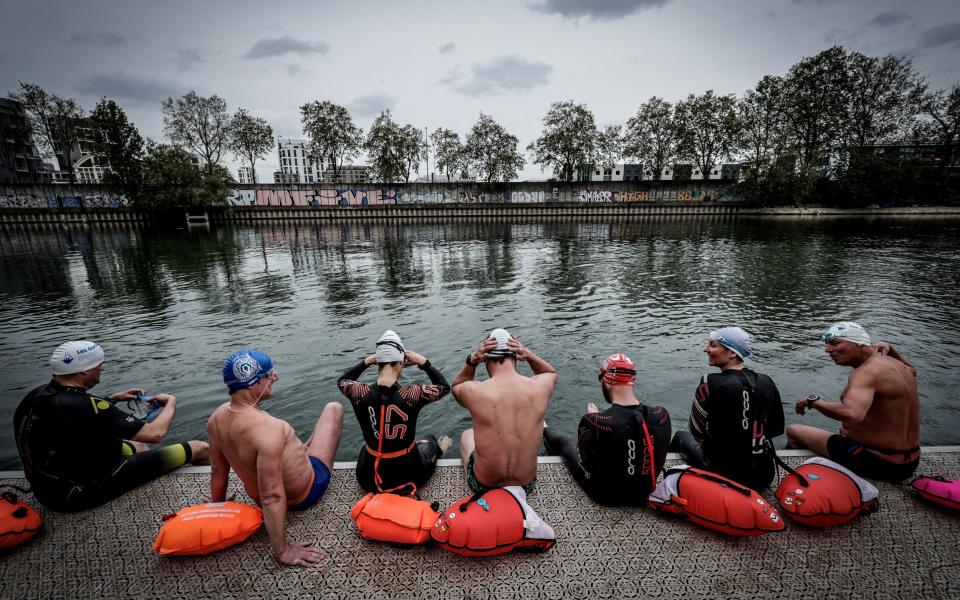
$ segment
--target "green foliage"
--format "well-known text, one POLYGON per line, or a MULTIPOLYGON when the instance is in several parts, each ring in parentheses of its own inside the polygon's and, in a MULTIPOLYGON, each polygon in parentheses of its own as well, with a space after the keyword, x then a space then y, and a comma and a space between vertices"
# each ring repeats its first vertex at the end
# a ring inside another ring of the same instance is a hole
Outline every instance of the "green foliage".
POLYGON ((700 170, 704 178, 708 178, 719 161, 728 157, 739 142, 741 127, 735 111, 736 101, 732 95, 716 96, 712 89, 699 96, 691 95, 676 105, 674 116, 674 129, 676 133, 678 157, 692 161, 700 170))
POLYGON ((162 103, 164 132, 174 144, 185 146, 200 156, 204 161, 204 168, 209 171, 219 162, 221 155, 229 140, 230 130, 230 116, 227 111, 227 105, 224 99, 216 95, 208 97, 200 96, 192 90, 176 100, 169 98, 162 103))
POLYGON ((517 148, 519 141, 517 137, 509 133, 489 116, 482 113, 467 135, 466 144, 468 162, 472 171, 476 173, 478 178, 486 182, 497 181, 509 181, 515 178, 526 162, 517 148))
POLYGON ((346 162, 354 159, 359 153, 364 142, 362 130, 353 123, 351 115, 346 108, 329 101, 316 101, 300 106, 303 129, 309 140, 307 152, 313 159, 332 167, 335 182, 339 176, 340 170, 346 162))
POLYGON ((265 158, 266 153, 273 147, 273 130, 264 119, 252 116, 246 110, 241 108, 235 114, 230 121, 227 146, 230 151, 238 158, 251 167, 254 186, 257 182, 255 164, 258 159, 265 158))
POLYGON ((635 157, 643 162, 645 171, 651 172, 654 181, 659 181, 665 167, 675 159, 677 142, 673 105, 655 96, 640 107, 635 116, 630 118, 627 123, 624 144, 624 155, 635 157))
POLYGON ((456 176, 461 176, 467 169, 467 157, 462 143, 459 134, 448 129, 438 127, 430 136, 430 140, 433 144, 437 168, 446 175, 448 182, 456 176))
POLYGON ((578 171, 588 168, 599 160, 598 149, 599 135, 592 112, 583 104, 576 104, 572 101, 553 102, 549 110, 543 119, 544 128, 539 138, 530 144, 526 149, 533 155, 535 163, 552 170, 560 181, 572 181, 578 171))
POLYGON ((603 169, 612 169, 614 165, 618 163, 623 159, 624 147, 623 127, 619 125, 606 126, 603 131, 599 132, 597 144, 597 162, 603 169))
POLYGON ((10 98, 23 104, 31 130, 38 138, 40 149, 49 159, 57 155, 61 171, 67 172, 70 183, 76 182, 72 162, 70 158, 70 150, 77 138, 76 131, 79 124, 84 115, 83 110, 74 99, 51 94, 36 84, 20 82, 20 89, 16 92, 9 94, 10 98))
POLYGON ((425 157, 426 145, 420 130, 410 125, 401 126, 392 120, 389 109, 379 115, 370 128, 364 146, 370 160, 370 166, 375 180, 386 183, 392 183, 402 179, 409 183, 410 172, 419 172, 419 164, 425 157))
POLYGON ((212 206, 226 204, 229 191, 228 186, 232 181, 229 173, 225 167, 215 164, 202 170, 198 165, 196 157, 180 147, 164 144, 148 142, 146 153, 143 163, 143 183, 142 190, 133 201, 136 206, 154 208, 166 208, 200 206, 212 206))
POLYGON ((105 177, 106 182, 118 185, 129 198, 135 198, 138 194, 143 179, 142 164, 144 149, 144 141, 134 124, 129 121, 125 112, 115 101, 103 97, 92 112, 91 118, 99 136, 95 152, 111 166, 105 177))

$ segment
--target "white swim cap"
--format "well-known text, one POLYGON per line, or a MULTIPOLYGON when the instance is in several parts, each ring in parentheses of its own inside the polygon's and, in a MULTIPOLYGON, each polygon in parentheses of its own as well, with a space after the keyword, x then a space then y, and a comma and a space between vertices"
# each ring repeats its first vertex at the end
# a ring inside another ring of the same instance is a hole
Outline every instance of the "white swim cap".
POLYGON ((834 338, 841 339, 860 345, 871 345, 871 338, 864 328, 855 322, 841 322, 834 325, 825 333, 821 337, 821 341, 827 341, 834 338))
POLYGON ((709 335, 710 339, 718 342, 736 354, 742 359, 749 357, 752 353, 752 346, 749 334, 740 327, 725 327, 716 331, 712 331, 709 335))
POLYGON ((391 330, 386 330, 376 343, 376 350, 375 354, 377 363, 388 363, 402 361, 404 358, 405 348, 401 339, 398 334, 391 330))
POLYGON ((104 353, 101 347, 93 341, 71 341, 60 345, 53 353, 50 358, 50 366, 54 375, 69 375, 95 368, 104 361, 104 353))
POLYGON ((493 329, 488 336, 489 339, 494 339, 498 342, 496 348, 488 352, 487 355, 493 357, 514 357, 515 353, 508 348, 508 342, 512 335, 506 330, 502 328, 493 329))

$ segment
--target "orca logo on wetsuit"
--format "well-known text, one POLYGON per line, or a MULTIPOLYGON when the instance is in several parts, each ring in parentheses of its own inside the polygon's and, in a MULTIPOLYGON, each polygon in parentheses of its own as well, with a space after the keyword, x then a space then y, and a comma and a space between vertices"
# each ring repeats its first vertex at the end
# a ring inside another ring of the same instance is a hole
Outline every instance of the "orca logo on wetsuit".
POLYGON ((635 468, 633 462, 636 456, 635 449, 635 443, 633 439, 628 439, 627 447, 628 449, 628 464, 627 471, 630 476, 635 475, 635 468))
POLYGON ((743 405, 742 420, 741 424, 744 430, 747 431, 749 430, 749 423, 748 414, 750 407, 750 398, 749 393, 746 389, 742 392, 743 400, 743 405))
POLYGON ((376 413, 373 406, 368 406, 368 411, 370 419, 371 427, 372 432, 375 439, 379 439, 380 435, 378 429, 376 413))

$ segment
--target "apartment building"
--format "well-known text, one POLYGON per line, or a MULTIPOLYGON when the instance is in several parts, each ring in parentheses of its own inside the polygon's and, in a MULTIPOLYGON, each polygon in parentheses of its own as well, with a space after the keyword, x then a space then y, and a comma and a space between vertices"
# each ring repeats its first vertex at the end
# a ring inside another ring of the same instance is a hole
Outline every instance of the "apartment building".
POLYGON ((282 175, 280 183, 318 183, 326 166, 323 162, 309 160, 307 154, 307 140, 278 138, 278 148, 280 167, 279 171, 282 175))

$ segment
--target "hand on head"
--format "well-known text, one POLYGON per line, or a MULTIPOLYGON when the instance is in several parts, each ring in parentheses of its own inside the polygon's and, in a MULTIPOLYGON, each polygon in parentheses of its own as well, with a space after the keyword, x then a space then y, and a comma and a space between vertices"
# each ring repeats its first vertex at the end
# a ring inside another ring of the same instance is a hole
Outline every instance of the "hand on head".
POLYGON ((518 361, 526 361, 530 353, 528 349, 524 346, 521 343, 517 338, 511 336, 507 343, 508 349, 514 352, 518 361))
POLYGON ((487 358, 487 353, 496 348, 498 343, 496 339, 492 339, 485 335, 478 347, 477 350, 472 353, 471 358, 472 362, 477 363, 485 361, 487 358))
POLYGON ((411 350, 407 350, 404 354, 404 366, 409 366, 414 365, 421 366, 426 363, 426 358, 419 354, 411 350))

